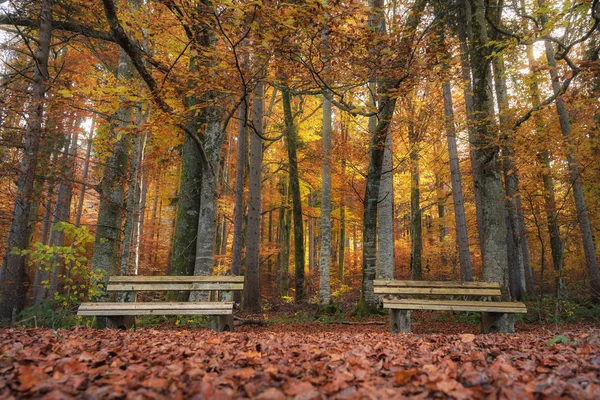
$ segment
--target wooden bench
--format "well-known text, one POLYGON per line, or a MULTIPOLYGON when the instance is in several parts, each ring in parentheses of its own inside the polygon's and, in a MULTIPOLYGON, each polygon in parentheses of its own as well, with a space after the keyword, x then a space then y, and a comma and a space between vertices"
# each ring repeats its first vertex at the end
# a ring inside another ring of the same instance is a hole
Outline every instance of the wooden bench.
POLYGON ((234 301, 221 300, 223 292, 243 291, 244 276, 110 276, 106 292, 113 293, 134 292, 134 298, 133 302, 113 302, 81 303, 77 314, 83 316, 102 316, 107 317, 107 327, 121 328, 132 326, 135 316, 144 315, 203 315, 216 316, 216 320, 211 320, 211 328, 220 331, 233 331, 233 317, 234 301), (136 302, 138 292, 150 292, 153 291, 210 291, 209 301, 201 302, 136 302))
POLYGON ((525 304, 518 302, 510 302, 473 300, 472 297, 482 297, 499 300, 501 296, 501 289, 499 284, 495 282, 467 282, 445 281, 409 281, 387 280, 374 280, 374 294, 385 296, 379 304, 390 311, 390 327, 392 333, 405 332, 411 332, 410 310, 431 310, 477 312, 481 312, 482 332, 511 331, 515 328, 507 328, 498 322, 505 314, 515 314, 528 313, 525 304), (417 298, 424 296, 446 296, 446 299, 431 298, 427 299, 417 298), (401 296, 406 298, 389 298, 401 296), (461 298, 470 297, 468 301, 461 298), (453 296, 449 300, 447 296, 453 296))

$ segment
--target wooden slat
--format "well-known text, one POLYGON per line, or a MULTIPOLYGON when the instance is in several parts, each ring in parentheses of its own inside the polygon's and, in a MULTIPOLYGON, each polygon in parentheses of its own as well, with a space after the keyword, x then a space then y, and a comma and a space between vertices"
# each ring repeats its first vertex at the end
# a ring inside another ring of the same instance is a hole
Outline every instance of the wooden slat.
POLYGON ((499 283, 495 282, 472 282, 450 281, 411 281, 389 280, 374 280, 374 287, 404 287, 427 288, 463 288, 486 289, 500 289, 499 283))
POLYGON ((78 315, 87 316, 110 316, 133 315, 230 315, 233 311, 233 302, 204 303, 196 302, 189 303, 167 302, 157 302, 155 303, 82 303, 78 311, 78 315))
POLYGON ((518 308, 526 308, 525 304, 520 302, 502 302, 480 301, 473 301, 451 300, 440 300, 418 299, 384 299, 383 302, 389 304, 429 304, 456 305, 477 306, 482 304, 487 305, 499 305, 518 308))
POLYGON ((389 309, 412 310, 427 310, 450 311, 492 312, 511 313, 527 313, 527 309, 523 303, 497 302, 462 302, 465 304, 455 304, 456 302, 445 303, 445 301, 430 301, 424 300, 420 303, 412 302, 402 302, 402 300, 390 301, 383 300, 383 307, 389 309))
POLYGON ((116 283, 128 283, 132 284, 149 283, 184 283, 207 282, 216 283, 220 282, 225 283, 244 283, 244 276, 111 276, 109 279, 109 284, 116 283))
POLYGON ((92 310, 79 310, 77 315, 84 316, 126 316, 149 315, 232 315, 232 310, 208 310, 202 309, 174 310, 161 309, 151 310, 125 309, 119 310, 101 310, 96 309, 92 310))
POLYGON ((145 291, 212 291, 216 290, 225 291, 229 291, 234 290, 239 291, 243 290, 243 284, 237 283, 222 283, 224 284, 210 283, 172 283, 132 284, 121 283, 117 284, 108 284, 107 291, 112 292, 145 291))
POLYGON ((233 309, 233 302, 148 302, 144 303, 140 302, 132 302, 128 303, 118 302, 107 302, 103 303, 82 303, 78 309, 107 309, 111 310, 124 309, 233 309))
POLYGON ((464 288, 430 288, 422 287, 424 288, 402 287, 376 287, 374 289, 375 294, 407 295, 444 295, 479 296, 501 296, 501 292, 500 289, 486 289, 464 288))

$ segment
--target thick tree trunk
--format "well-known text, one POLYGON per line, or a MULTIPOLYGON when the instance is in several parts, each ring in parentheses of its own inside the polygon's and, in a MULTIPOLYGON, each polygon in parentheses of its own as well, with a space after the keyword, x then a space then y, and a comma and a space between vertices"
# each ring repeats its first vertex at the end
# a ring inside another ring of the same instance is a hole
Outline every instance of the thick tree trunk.
MULTIPOLYGON (((199 213, 201 199, 200 195, 203 175, 201 156, 197 145, 189 135, 185 135, 183 147, 179 193, 177 197, 177 213, 173 238, 173 246, 171 254, 171 275, 193 275, 196 253, 196 243, 198 232, 199 213)), ((186 128, 193 132, 201 132, 204 116, 193 110, 187 118, 186 128)), ((193 109, 198 106, 199 100, 194 96, 190 96, 184 100, 186 109, 193 109)), ((194 57, 190 62, 190 73, 197 73, 198 69, 197 61, 194 57)), ((183 300, 188 295, 181 295, 180 299, 183 300)))
POLYGON ((474 198, 476 207, 477 221, 477 228, 480 248, 483 254, 483 221, 481 199, 481 194, 478 188, 480 187, 478 172, 476 165, 474 149, 475 132, 474 113, 473 90, 473 84, 471 78, 468 37, 469 37, 469 20, 471 16, 471 8, 468 0, 460 0, 461 4, 458 10, 458 35, 460 46, 461 74, 464 86, 463 93, 465 104, 465 108, 467 119, 467 124, 470 147, 471 171, 474 189, 474 198))
MULTIPOLYGON (((357 315, 365 315, 375 312, 379 297, 374 294, 373 281, 376 277, 377 255, 377 217, 380 183, 385 145, 385 141, 389 131, 396 104, 397 98, 389 95, 388 91, 397 89, 403 81, 392 79, 378 82, 378 90, 381 94, 378 103, 378 120, 377 125, 374 129, 371 137, 369 163, 365 190, 363 218, 363 236, 362 240, 363 250, 361 296, 356 311, 357 315)), ((408 33, 402 40, 401 48, 407 50, 406 55, 410 52, 412 38, 421 18, 421 14, 427 2, 426 0, 417 0, 407 16, 406 26, 408 33)), ((381 7, 382 2, 372 1, 371 6, 375 15, 380 11, 376 9, 381 7)))
POLYGON ((40 23, 37 42, 38 47, 35 54, 34 73, 31 89, 30 101, 27 110, 26 124, 23 140, 24 145, 16 191, 11 225, 7 236, 4 255, 0 269, 0 319, 5 319, 14 322, 17 314, 24 308, 27 289, 25 283, 26 279, 24 258, 12 252, 13 247, 22 250, 27 248, 29 232, 28 226, 31 210, 31 198, 34 188, 35 173, 38 161, 39 146, 42 135, 42 128, 46 87, 49 78, 48 69, 49 50, 52 31, 51 23, 52 17, 51 0, 41 0, 42 9, 39 18, 40 23))
POLYGON ((326 97, 323 101, 322 132, 322 187, 321 210, 321 242, 319 264, 320 281, 319 292, 319 301, 322 306, 327 306, 331 298, 330 275, 332 240, 331 211, 331 153, 332 131, 332 108, 331 103, 326 97))
MULTIPOLYGON (((131 274, 137 275, 138 264, 135 261, 136 257, 133 251, 136 241, 137 231, 140 215, 140 207, 142 176, 142 165, 146 140, 146 135, 137 133, 134 139, 128 178, 128 185, 124 228, 123 241, 121 255, 120 275, 124 276, 131 274)), ((136 115, 136 126, 141 126, 145 121, 142 113, 141 104, 137 106, 136 115)))
MULTIPOLYGON (((483 274, 483 281, 498 282, 504 290, 503 294, 505 298, 509 298, 506 231, 506 224, 504 216, 504 193, 498 159, 498 148, 494 131, 490 125, 494 119, 490 112, 493 100, 491 91, 492 79, 489 62, 489 52, 485 6, 483 0, 471 0, 472 14, 473 39, 470 50, 470 57, 473 75, 474 127, 474 157, 475 165, 480 182, 479 189, 481 196, 481 216, 483 220, 483 240, 482 244, 483 274)), ((507 319, 499 323, 501 331, 510 331, 514 329, 507 319)))
POLYGON ((395 258, 394 254, 393 213, 394 198, 393 181, 393 159, 392 136, 388 133, 385 142, 385 147, 382 164, 382 172, 379 193, 378 226, 378 255, 379 269, 378 279, 390 280, 394 278, 394 262, 395 258))
POLYGON ((259 263, 260 257, 260 233, 261 211, 262 159, 262 143, 264 111, 264 82, 260 81, 255 87, 253 96, 251 133, 249 180, 247 236, 246 267, 244 285, 244 310, 251 312, 260 312, 260 278, 259 280, 260 267, 259 263))
MULTIPOLYGON (((580 229, 582 236, 584 252, 586 260, 586 267, 590 286, 591 298, 594 303, 600 303, 600 271, 596 253, 593 235, 588 212, 583 187, 580 178, 580 171, 575 151, 571 139, 571 128, 567 108, 561 95, 555 101, 558 116, 561 130, 566 145, 568 150, 567 156, 567 160, 579 223, 580 229)), ((553 45, 546 40, 545 45, 546 57, 551 70, 549 70, 553 92, 556 94, 560 93, 560 80, 557 69, 557 64, 554 55, 554 50, 553 45)), ((540 7, 544 6, 544 0, 538 0, 540 7)), ((541 20, 544 24, 548 21, 544 15, 541 20)))
MULTIPOLYGON (((111 118, 110 125, 111 137, 114 141, 111 154, 106 161, 102 180, 100 184, 100 200, 96 230, 94 249, 92 260, 92 271, 103 274, 98 283, 102 283, 105 289, 109 276, 118 273, 119 259, 119 246, 121 241, 122 221, 122 213, 125 199, 124 189, 129 161, 129 156, 131 144, 129 134, 118 135, 120 131, 127 130, 132 121, 132 108, 124 102, 115 115, 111 118)), ((132 63, 122 49, 119 54, 118 65, 116 76, 120 81, 125 82, 131 78, 133 70, 132 63)))
POLYGON ((291 98, 289 90, 282 90, 282 99, 284 112, 286 141, 289 161, 290 190, 292 198, 292 203, 294 227, 294 251, 295 273, 295 303, 302 303, 306 300, 305 279, 305 257, 302 210, 297 158, 296 152, 298 139, 297 136, 297 129, 294 123, 291 107, 291 98))
POLYGON ((204 149, 206 154, 209 167, 202 170, 202 179, 200 195, 200 203, 198 229, 196 248, 196 258, 194 270, 194 276, 211 275, 213 269, 215 249, 218 187, 218 178, 217 169, 225 135, 225 133, 222 128, 221 111, 217 108, 209 107, 205 110, 207 122, 204 135, 204 149))

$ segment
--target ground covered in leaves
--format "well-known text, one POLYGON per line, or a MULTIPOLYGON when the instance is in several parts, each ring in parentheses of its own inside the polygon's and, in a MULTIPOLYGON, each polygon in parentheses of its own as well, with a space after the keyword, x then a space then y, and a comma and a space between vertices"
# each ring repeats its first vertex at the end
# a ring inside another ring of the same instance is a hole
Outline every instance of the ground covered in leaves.
POLYGON ((378 398, 508 398, 512 399, 559 398, 600 399, 600 329, 587 325, 559 326, 519 326, 515 335, 478 335, 476 325, 441 324, 432 328, 440 333, 421 333, 432 329, 431 324, 416 324, 416 334, 394 335, 387 333, 384 325, 330 325, 310 323, 260 326, 241 326, 232 333, 219 333, 203 329, 140 329, 136 331, 95 330, 81 327, 65 330, 11 328, 0 330, 0 398, 103 398, 151 399, 156 398, 255 398, 259 399, 378 398))

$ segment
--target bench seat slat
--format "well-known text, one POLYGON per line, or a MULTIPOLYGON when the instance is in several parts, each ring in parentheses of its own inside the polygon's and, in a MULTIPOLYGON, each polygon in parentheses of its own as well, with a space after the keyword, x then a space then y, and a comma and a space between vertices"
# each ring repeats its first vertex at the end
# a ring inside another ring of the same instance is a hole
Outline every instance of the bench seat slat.
POLYGON ((87 316, 113 316, 136 315, 230 315, 233 311, 233 302, 202 302, 181 303, 177 302, 151 302, 149 303, 82 303, 78 311, 78 315, 87 316))
POLYGON ((395 287, 404 287, 427 288, 463 288, 486 289, 500 289, 500 286, 498 282, 472 282, 450 281, 409 281, 387 280, 374 280, 374 286, 395 287))
POLYGON ((80 309, 77 314, 81 316, 127 316, 150 315, 212 315, 232 315, 232 310, 216 309, 148 309, 143 310, 137 309, 106 310, 103 309, 84 310, 80 309))
POLYGON ((523 303, 513 302, 496 302, 474 301, 459 301, 435 300, 397 299, 399 300, 383 300, 383 307, 387 309, 406 310, 426 310, 449 311, 493 312, 506 313, 527 313, 526 307, 523 303))
POLYGON ((374 294, 408 295, 449 295, 472 296, 501 296, 501 292, 500 289, 490 289, 468 288, 448 288, 434 287, 430 288, 424 287, 382 287, 374 286, 374 294))
POLYGON ((218 283, 244 283, 244 276, 109 276, 109 284, 116 283, 127 283, 131 284, 148 283, 193 283, 197 282, 218 283))
POLYGON ((238 291, 243 290, 243 284, 235 283, 225 283, 221 284, 217 283, 138 283, 131 284, 127 283, 122 283, 114 284, 110 283, 107 287, 107 292, 149 291, 217 291, 230 291, 234 290, 238 291))
POLYGON ((80 305, 80 309, 233 309, 233 302, 105 302, 103 303, 83 303, 80 305))

